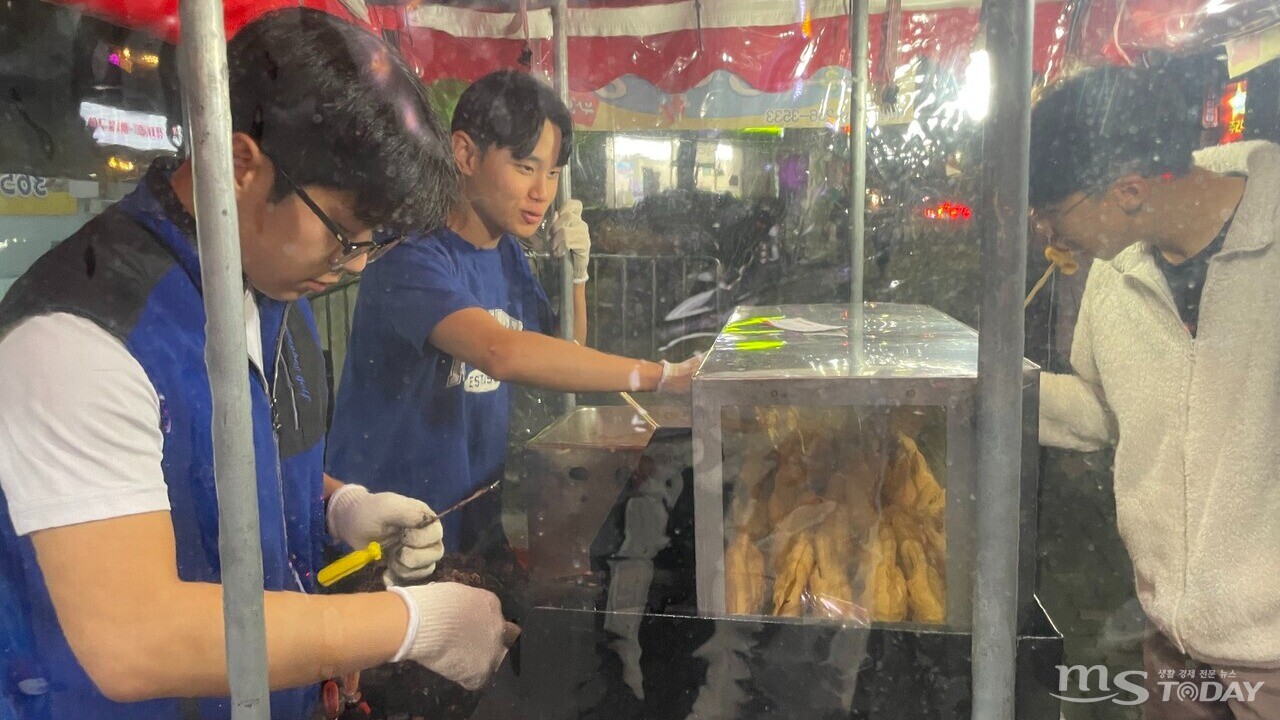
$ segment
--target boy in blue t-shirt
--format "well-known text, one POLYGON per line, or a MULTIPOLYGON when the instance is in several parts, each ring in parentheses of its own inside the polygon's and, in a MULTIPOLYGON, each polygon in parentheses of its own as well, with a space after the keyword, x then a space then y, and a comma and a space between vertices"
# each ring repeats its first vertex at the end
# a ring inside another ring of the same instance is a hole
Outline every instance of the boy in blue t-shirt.
MULTIPOLYGON (((517 238, 533 235, 556 196, 559 173, 571 153, 572 122, 568 109, 550 89, 524 72, 500 71, 478 80, 461 95, 452 123, 452 147, 461 177, 460 196, 443 227, 407 238, 363 275, 329 443, 328 471, 338 479, 421 499, 442 510, 501 477, 506 459, 513 382, 562 391, 643 391, 688 392, 697 358, 679 364, 657 363, 605 354, 547 335, 555 330, 547 298, 533 276, 517 238)), ((504 547, 498 494, 494 492, 443 521, 448 550, 485 552, 504 547)), ((575 337, 585 337, 585 290, 589 237, 577 203, 571 201, 553 222, 553 244, 572 253, 575 287, 575 337)))

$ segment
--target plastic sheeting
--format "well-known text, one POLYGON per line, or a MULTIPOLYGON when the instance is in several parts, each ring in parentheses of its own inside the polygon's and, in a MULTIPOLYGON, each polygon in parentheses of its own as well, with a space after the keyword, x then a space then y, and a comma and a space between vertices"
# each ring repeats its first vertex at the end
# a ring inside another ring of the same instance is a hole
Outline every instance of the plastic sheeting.
POLYGON ((1152 50, 1181 54, 1205 50, 1280 24, 1280 6, 1267 0, 1108 0, 1083 4, 1082 10, 1074 22, 1076 37, 1069 48, 1064 48, 1069 55, 1087 63, 1101 60, 1127 64, 1139 53, 1152 50))
MULTIPOLYGON (((569 12, 570 86, 576 92, 594 92, 623 76, 636 76, 668 95, 688 92, 716 71, 728 72, 766 94, 790 91, 824 68, 849 66, 849 31, 844 3, 819 0, 811 3, 768 0, 693 3, 683 2, 639 2, 627 7, 576 7, 569 12)), ((1131 63, 1134 54, 1152 50, 1177 53, 1193 52, 1249 36, 1280 23, 1280 9, 1266 0, 1099 0, 1079 3, 1042 2, 1037 5, 1034 64, 1037 72, 1054 71, 1069 57, 1085 62, 1131 63)), ((401 47, 427 82, 449 77, 469 81, 495 70, 522 65, 522 58, 536 70, 551 72, 551 17, 545 8, 522 13, 485 12, 428 4, 366 6, 363 0, 228 0, 224 3, 229 35, 262 12, 299 4, 332 12, 378 30, 399 31, 401 47)), ((881 6, 870 22, 872 78, 888 79, 896 68, 922 55, 962 72, 980 24, 978 3, 921 1, 881 6), (886 48, 885 36, 898 41, 886 48)), ((177 0, 67 0, 69 4, 122 25, 144 29, 172 43, 178 37, 177 0)))
MULTIPOLYGON (((849 57, 848 21, 835 5, 818 3, 806 14, 799 12, 803 6, 777 0, 752 0, 749 12, 721 4, 722 11, 695 14, 687 2, 621 10, 579 9, 569 12, 568 70, 575 121, 580 128, 594 130, 738 130, 756 127, 848 129, 849 57)), ((403 12, 383 8, 378 21, 397 30, 402 50, 420 75, 450 104, 466 83, 498 69, 525 67, 548 76, 552 73, 550 16, 543 10, 525 15, 422 6, 403 12)), ((956 78, 963 77, 974 49, 981 14, 975 6, 932 7, 915 10, 890 9, 871 18, 869 39, 871 76, 881 78, 877 92, 887 99, 876 115, 881 123, 906 121, 917 98, 918 66, 956 78)), ((1045 2, 1037 5, 1037 68, 1043 68, 1056 43, 1063 2, 1045 2)))
MULTIPOLYGON (((579 3, 568 12, 568 74, 577 124, 585 129, 738 129, 765 125, 775 127, 839 127, 847 110, 838 100, 847 94, 850 53, 848 19, 844 2, 772 0, 641 2, 622 8, 579 3)), ((1067 4, 1056 0, 1037 3, 1033 61, 1036 72, 1052 75, 1074 64, 1131 63, 1136 55, 1150 51, 1189 53, 1230 42, 1233 74, 1255 67, 1280 53, 1280 43, 1262 32, 1280 23, 1280 7, 1264 0, 1103 0, 1067 4)), ((392 37, 426 83, 453 80, 468 83, 497 69, 525 67, 550 77, 553 71, 551 15, 547 8, 510 12, 476 10, 435 4, 393 4, 368 7, 363 0, 302 0, 302 4, 338 14, 392 37)), ((974 50, 981 19, 977 2, 917 0, 876 4, 869 28, 869 70, 873 87, 893 105, 901 75, 922 62, 960 78, 974 50)), ((172 42, 179 33, 175 0, 70 0, 71 4, 120 24, 141 28, 172 42)), ((297 4, 291 0, 227 0, 225 7, 229 35, 261 12, 297 4)))
MULTIPOLYGON (((796 4, 781 2, 773 4, 792 8, 792 21, 783 24, 736 27, 699 27, 697 16, 687 17, 683 29, 642 35, 605 35, 604 23, 592 22, 589 14, 604 11, 580 10, 570 12, 569 65, 570 88, 577 92, 593 92, 624 76, 636 76, 669 95, 689 92, 715 71, 727 71, 757 90, 771 94, 792 91, 824 68, 850 66, 849 22, 844 14, 817 18, 795 14, 796 4)), ((549 29, 532 14, 527 25, 514 13, 482 21, 471 10, 464 15, 418 11, 399 16, 381 15, 383 20, 404 22, 401 47, 425 81, 450 77, 471 81, 495 70, 520 66, 523 53, 534 70, 549 72, 552 65, 549 29), (481 28, 506 28, 495 38, 481 28)), ((890 52, 893 68, 923 56, 963 72, 979 29, 978 7, 951 7, 942 9, 873 15, 870 24, 870 56, 874 76, 885 56, 886 23, 897 21, 900 44, 890 52)), ((1036 68, 1043 69, 1057 35, 1063 2, 1045 2, 1037 5, 1036 68)), ((639 34, 672 26, 671 22, 631 28, 639 34)), ((643 13, 648 9, 632 8, 630 12, 643 13)))
MULTIPOLYGON (((973 206, 982 155, 983 72, 976 59, 981 17, 977 2, 876 3, 869 39, 874 98, 868 144, 866 257, 850 257, 847 130, 850 51, 845 2, 786 0, 702 0, 700 12, 686 1, 601 8, 576 1, 570 19, 569 70, 574 116, 579 128, 608 131, 578 133, 572 168, 595 243, 588 292, 591 347, 636 357, 678 360, 706 346, 736 305, 847 301, 854 263, 864 264, 868 300, 928 304, 972 324, 981 290, 973 206)), ((961 523, 920 523, 921 503, 906 503, 906 482, 889 493, 832 477, 858 462, 869 467, 860 479, 883 480, 910 438, 951 497, 966 496, 958 467, 946 462, 943 418, 933 417, 921 433, 863 435, 859 444, 833 445, 855 434, 848 428, 860 410, 812 413, 793 422, 752 408, 727 459, 754 463, 756 485, 734 496, 728 510, 746 523, 773 499, 777 523, 766 531, 725 536, 739 543, 743 616, 792 615, 816 621, 932 621, 924 591, 949 581, 953 593, 967 593, 967 577, 921 563, 915 546, 939 556, 939 539, 912 530, 964 530, 961 523), (878 502, 899 520, 893 536, 860 535, 857 561, 838 563, 843 585, 833 592, 816 585, 818 559, 836 511, 855 514, 878 502), (903 594, 865 592, 877 571, 903 594)), ((1050 75, 1068 59, 1124 63, 1150 51, 1191 53, 1224 42, 1241 42, 1274 21, 1274 3, 1245 0, 1099 0, 1037 3, 1034 67, 1050 75)), ((436 5, 368 7, 336 0, 304 0, 304 4, 368 23, 402 48, 441 101, 455 98, 467 82, 497 68, 520 67, 551 73, 550 14, 485 12, 436 5)), ((605 563, 612 578, 610 610, 641 609, 650 596, 667 596, 671 576, 655 571, 659 553, 689 552, 691 530, 675 521, 690 503, 682 465, 676 473, 608 473, 625 491, 601 493, 598 477, 590 499, 622 508, 609 528, 621 539, 605 563)), ((172 41, 177 38, 176 0, 78 0, 70 5, 172 41)), ((646 690, 638 648, 652 639, 650 617, 614 615, 601 627, 628 691, 646 690)), ((747 692, 736 679, 768 655, 755 638, 738 646, 723 637, 725 625, 701 653, 725 693, 747 692)), ((354 285, 314 302, 336 367, 342 365, 354 285)), ((516 436, 531 437, 551 423, 555 400, 530 394, 512 417, 516 436)), ((225 0, 229 34, 263 11, 298 3, 294 0, 225 0)), ((571 542, 587 557, 603 522, 564 502, 585 531, 553 537, 560 552, 571 542)), ((852 685, 794 671, 790 685, 815 708, 815 694, 852 685)), ((36 233, 7 218, 6 233, 31 245, 67 234, 47 223, 36 233)), ((508 508, 535 538, 511 537, 539 563, 537 519, 518 518, 524 498, 508 508)), ((123 74, 116 102, 149 100, 139 74, 123 74)), ((898 697, 923 697, 901 668, 875 665, 875 675, 907 685, 898 697)), ((1070 321, 1066 280, 1038 298, 1070 321)), ((561 476, 564 497, 582 499, 578 456, 561 476)), ((508 478, 547 478, 539 467, 512 454, 508 478)), ((787 338, 744 333, 744 346, 762 352, 787 338)), ((50 87, 75 87, 57 64, 45 61, 50 87)), ((37 113, 10 121, 15 139, 41 123, 37 113)), ((1056 315, 1036 323, 1034 307, 1030 332, 1063 332, 1056 315)), ((910 488, 935 492, 917 461, 910 488)), ((132 162, 128 148, 105 144, 91 149, 132 162)), ((619 401, 616 396, 584 396, 581 410, 619 401)), ((96 159, 69 144, 80 171, 96 159)), ((45 53, 53 44, 29 35, 25 40, 45 53)), ((930 687, 947 674, 926 666, 930 687)), ((698 702, 709 705, 717 695, 705 690, 698 702)), ((555 292, 554 268, 543 283, 555 292)))

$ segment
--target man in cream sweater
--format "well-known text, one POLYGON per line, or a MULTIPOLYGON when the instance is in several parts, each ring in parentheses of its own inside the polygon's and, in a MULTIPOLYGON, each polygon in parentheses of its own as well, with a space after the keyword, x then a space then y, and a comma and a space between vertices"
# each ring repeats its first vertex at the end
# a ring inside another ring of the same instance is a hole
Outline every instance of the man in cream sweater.
POLYGON ((1074 374, 1042 376, 1040 436, 1044 445, 1084 451, 1115 445, 1115 489, 1119 529, 1134 564, 1138 597, 1152 625, 1143 649, 1150 697, 1144 707, 1144 718, 1280 718, 1280 387, 1280 246, 1280 147, 1265 143, 1233 145, 1192 153, 1199 144, 1198 109, 1164 78, 1147 70, 1107 68, 1081 73, 1054 86, 1033 109, 1030 198, 1035 226, 1055 243, 1095 258, 1077 321, 1071 357, 1074 374), (1213 700, 1170 692, 1170 672, 1185 669, 1251 690, 1242 697, 1213 700))

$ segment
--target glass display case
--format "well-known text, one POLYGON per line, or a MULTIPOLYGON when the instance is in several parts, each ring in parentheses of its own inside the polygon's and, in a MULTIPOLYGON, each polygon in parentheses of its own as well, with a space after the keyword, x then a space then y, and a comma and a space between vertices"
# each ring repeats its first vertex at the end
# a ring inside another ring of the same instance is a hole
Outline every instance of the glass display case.
MULTIPOLYGON (((851 351, 847 306, 805 305, 737 308, 694 378, 694 449, 698 606, 703 614, 825 618, 857 623, 907 623, 963 630, 971 625, 976 460, 972 421, 977 381, 978 333, 933 308, 912 305, 866 304, 862 353, 851 351)), ((1025 455, 1023 476, 1019 590, 1023 602, 1030 602, 1034 571, 1037 366, 1024 364, 1025 455)))

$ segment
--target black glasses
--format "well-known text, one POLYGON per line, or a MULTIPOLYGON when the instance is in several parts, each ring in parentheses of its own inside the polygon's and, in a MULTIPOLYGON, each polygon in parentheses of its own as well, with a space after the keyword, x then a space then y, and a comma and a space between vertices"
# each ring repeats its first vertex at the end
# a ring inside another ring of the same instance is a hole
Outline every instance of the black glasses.
POLYGON ((331 271, 340 272, 345 271, 345 266, 362 256, 366 257, 366 262, 371 263, 381 257, 402 239, 396 235, 381 242, 370 241, 354 242, 349 239, 346 232, 321 209, 318 204, 276 163, 275 170, 291 189, 315 215, 335 238, 342 248, 340 256, 330 262, 331 271))
POLYGON ((1034 229, 1043 236, 1052 238, 1054 234, 1053 225, 1067 216, 1085 201, 1096 195, 1097 191, 1088 191, 1069 206, 1059 211, 1037 212, 1032 209, 1031 218, 1034 229))

